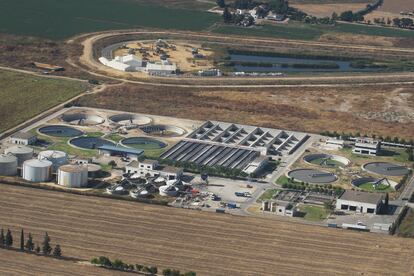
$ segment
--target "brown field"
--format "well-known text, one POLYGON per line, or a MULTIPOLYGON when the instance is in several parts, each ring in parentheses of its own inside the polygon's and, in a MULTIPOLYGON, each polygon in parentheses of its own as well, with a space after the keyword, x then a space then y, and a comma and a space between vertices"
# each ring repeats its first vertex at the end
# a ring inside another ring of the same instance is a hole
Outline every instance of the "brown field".
POLYGON ((366 134, 372 134, 410 139, 414 138, 414 90, 410 88, 398 88, 394 86, 352 87, 281 88, 257 89, 253 92, 249 89, 230 90, 228 89, 214 90, 187 88, 171 88, 131 85, 123 85, 106 91, 97 95, 87 95, 77 103, 83 106, 87 106, 144 113, 202 120, 218 120, 278 128, 305 131, 316 133, 328 131, 348 132, 366 134))
POLYGON ((354 12, 362 9, 366 7, 366 3, 340 3, 336 4, 293 4, 292 6, 308 14, 318 17, 330 17, 334 11, 339 14, 340 14, 345 11, 350 10, 354 11, 354 12))
MULTIPOLYGON (((168 267, 176 268, 182 271, 193 270, 200 275, 317 275, 326 274, 361 275, 409 275, 413 274, 412 254, 414 247, 414 240, 375 234, 354 232, 262 218, 233 216, 135 203, 117 200, 74 195, 63 193, 5 185, 0 185, 0 220, 3 227, 11 229, 16 236, 21 228, 34 234, 34 241, 38 242, 46 229, 52 239, 52 244, 59 242, 66 257, 89 259, 93 256, 105 255, 111 258, 119 258, 130 263, 140 263, 146 265, 156 265, 161 269, 168 267)), ((27 256, 21 252, 16 254, 25 255, 4 263, 0 267, 0 274, 4 275, 10 271, 23 271, 28 274, 33 270, 32 265, 24 265, 38 257, 27 256)), ((39 269, 38 275, 46 275, 48 270, 59 270, 72 267, 71 275, 94 275, 86 270, 79 273, 79 269, 72 264, 53 264, 54 260, 45 259, 45 267, 38 263, 33 264, 34 269, 39 269)), ((11 256, 15 253, 2 253, 0 256, 11 256)))
POLYGON ((395 13, 399 14, 402 11, 406 12, 410 12, 414 11, 414 1, 406 0, 384 0, 384 4, 377 10, 381 11, 395 13))
POLYGON ((84 264, 69 260, 60 260, 31 254, 27 254, 16 251, 0 249, 0 258, 3 260, 7 260, 7 265, 3 264, 0 269, 1 275, 14 276, 36 275, 49 276, 63 276, 82 275, 95 276, 124 275, 126 276, 135 274, 124 272, 123 273, 92 266, 88 264, 84 264))

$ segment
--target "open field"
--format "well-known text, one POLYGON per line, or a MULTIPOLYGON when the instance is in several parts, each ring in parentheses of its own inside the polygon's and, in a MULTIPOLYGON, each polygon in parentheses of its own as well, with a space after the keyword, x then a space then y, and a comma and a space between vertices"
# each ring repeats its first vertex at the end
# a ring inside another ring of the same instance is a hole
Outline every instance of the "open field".
POLYGON ((112 270, 108 270, 70 260, 61 260, 28 254, 23 253, 16 251, 0 249, 0 258, 3 260, 7 260, 7 264, 2 265, 0 271, 2 275, 13 276, 27 276, 31 275, 54 276, 58 275, 61 276, 84 275, 93 276, 126 275, 124 276, 132 275, 136 275, 136 274, 124 272, 117 272, 112 270))
MULTIPOLYGON (((66 257, 86 259, 99 255, 105 255, 111 258, 119 258, 127 262, 148 265, 156 265, 160 268, 171 267, 183 270, 194 270, 200 275, 272 275, 276 272, 281 275, 304 274, 322 274, 409 275, 413 273, 412 256, 414 241, 381 235, 347 231, 251 217, 239 217, 150 205, 107 199, 82 196, 4 185, 0 185, 0 220, 3 227, 10 227, 15 234, 22 228, 34 234, 34 241, 38 242, 46 229, 52 238, 52 243, 60 243, 66 257)), ((21 269, 14 261, 0 266, 0 273, 15 269, 21 269)))
POLYGON ((40 6, 36 1, 26 0, 8 0, 0 2, 0 32, 13 34, 44 37, 54 39, 62 39, 83 33, 114 29, 136 28, 142 26, 156 28, 190 30, 199 31, 205 29, 214 23, 219 19, 218 15, 204 11, 176 8, 169 6, 153 4, 142 1, 137 2, 121 0, 90 0, 86 1, 80 0, 75 0, 68 2, 49 0, 44 0, 40 6))
POLYGON ((331 17, 334 11, 335 12, 340 15, 342 12, 350 10, 354 12, 364 9, 366 7, 366 3, 341 3, 339 4, 292 4, 291 6, 300 10, 310 15, 312 15, 318 17, 331 17))
POLYGON ((250 89, 206 89, 184 88, 166 89, 162 87, 126 85, 107 90, 97 95, 87 95, 77 102, 83 106, 87 106, 142 113, 162 115, 201 120, 216 120, 316 133, 328 130, 349 133, 373 134, 393 137, 398 134, 401 138, 410 139, 414 138, 414 92, 412 88, 397 88, 392 86, 325 88, 284 88, 256 89, 254 94, 250 89))
POLYGON ((75 81, 61 80, 35 76, 3 70, 0 70, 0 118, 3 118, 0 122, 0 132, 19 124, 50 108, 78 95, 85 91, 87 87, 84 83, 75 81))

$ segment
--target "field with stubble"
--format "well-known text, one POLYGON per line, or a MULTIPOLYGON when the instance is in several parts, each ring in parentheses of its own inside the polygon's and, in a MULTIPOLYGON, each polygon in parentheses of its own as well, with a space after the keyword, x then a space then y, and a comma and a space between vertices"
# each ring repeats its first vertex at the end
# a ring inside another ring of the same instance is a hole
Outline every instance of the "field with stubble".
MULTIPOLYGON (((2 227, 9 228, 18 236, 18 231, 22 228, 33 233, 35 242, 39 241, 46 230, 52 238, 52 244, 60 243, 65 257, 84 259, 89 259, 94 256, 105 255, 111 258, 119 258, 127 262, 148 265, 156 265, 161 269, 168 267, 179 269, 183 271, 194 270, 199 275, 269 275, 316 274, 377 275, 409 275, 413 273, 412 254, 414 247, 414 240, 397 238, 389 236, 332 229, 269 219, 233 216, 150 205, 117 200, 76 195, 0 184, 0 220, 2 227)), ((30 275, 33 266, 22 266, 22 262, 14 260, 0 265, 0 274, 4 275, 9 271, 20 270, 30 275)), ((49 260, 47 267, 34 262, 37 275, 46 275, 48 270, 60 265, 49 260)), ((71 275, 82 275, 76 267, 71 275)))
POLYGON ((409 140, 414 137, 414 88, 406 87, 387 86, 351 87, 293 87, 252 89, 248 88, 240 89, 225 89, 176 88, 144 86, 138 85, 124 85, 111 88, 97 95, 88 95, 76 102, 82 106, 86 106, 118 110, 201 120, 216 120, 260 126, 317 133, 325 131, 332 131, 382 136, 399 137, 409 140))

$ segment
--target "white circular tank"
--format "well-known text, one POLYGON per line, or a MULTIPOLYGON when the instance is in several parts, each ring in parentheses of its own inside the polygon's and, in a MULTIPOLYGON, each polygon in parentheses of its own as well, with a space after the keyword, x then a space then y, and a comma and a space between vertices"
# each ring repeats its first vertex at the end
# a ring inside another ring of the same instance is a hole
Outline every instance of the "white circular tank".
POLYGON ((17 157, 13 156, 15 155, 7 154, 0 154, 0 175, 3 176, 12 176, 17 175, 18 161, 17 157))
POLYGON ((88 166, 86 165, 64 165, 60 167, 59 166, 58 175, 58 184, 66 187, 73 188, 77 188, 86 187, 88 183, 88 166))
POLYGON ((43 182, 47 181, 51 178, 52 168, 53 163, 50 161, 46 160, 30 159, 32 160, 28 160, 23 163, 22 175, 25 180, 33 182, 43 182))
POLYGON ((159 188, 159 194, 162 196, 168 196, 173 197, 177 196, 178 192, 179 189, 177 187, 169 185, 164 185, 159 188))
POLYGON ((53 164, 53 166, 52 166, 54 173, 60 166, 68 164, 68 157, 66 153, 62 151, 46 150, 47 151, 43 151, 38 154, 38 159, 41 160, 47 160, 52 162, 53 164))
POLYGON ((21 167, 24 162, 33 158, 33 154, 34 152, 33 148, 32 148, 25 146, 15 146, 8 148, 5 150, 5 154, 11 154, 17 157, 18 162, 18 166, 21 167))

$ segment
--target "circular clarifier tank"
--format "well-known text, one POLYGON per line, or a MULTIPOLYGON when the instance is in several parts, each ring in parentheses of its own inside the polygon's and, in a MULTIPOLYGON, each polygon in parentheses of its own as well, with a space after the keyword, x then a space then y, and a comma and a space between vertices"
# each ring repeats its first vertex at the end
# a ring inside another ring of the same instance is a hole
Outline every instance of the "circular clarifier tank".
POLYGON ((105 120, 100 116, 99 115, 86 113, 78 112, 79 113, 74 113, 66 114, 62 115, 61 119, 65 122, 73 125, 88 126, 93 125, 97 125, 103 123, 105 120))
POLYGON ((161 141, 152 138, 144 137, 129 137, 131 138, 126 138, 121 141, 122 145, 139 149, 147 150, 151 150, 164 148, 168 145, 167 144, 161 141))
POLYGON ((297 169, 289 172, 288 175, 289 178, 293 178, 296 181, 314 184, 327 184, 335 182, 338 178, 335 174, 329 172, 312 169, 297 169))
POLYGON ((319 165, 325 167, 334 167, 346 166, 350 164, 350 160, 344 157, 336 155, 333 155, 321 153, 314 153, 316 154, 311 154, 307 155, 303 158, 305 162, 316 165, 319 165))
POLYGON ((109 118, 110 121, 117 124, 122 125, 133 125, 142 126, 150 124, 153 120, 149 117, 142 115, 124 113, 122 114, 117 114, 110 117, 109 118))
POLYGON ((181 128, 176 126, 166 125, 151 125, 149 126, 140 127, 142 131, 149 135, 158 136, 172 137, 177 136, 181 136, 185 134, 185 130, 181 128))
POLYGON ((392 176, 403 176, 409 173, 409 169, 405 166, 403 166, 387 162, 372 162, 364 165, 363 164, 363 169, 369 172, 374 173, 379 175, 392 176))
POLYGON ((55 137, 73 137, 80 136, 84 133, 80 130, 72 127, 61 125, 49 125, 51 126, 47 126, 39 128, 39 132, 42 134, 55 137))
POLYGON ((115 144, 107 140, 97 137, 77 137, 79 138, 74 138, 70 140, 70 144, 76 147, 82 148, 85 149, 97 149, 102 146, 105 145, 109 145, 114 146, 115 144))
POLYGON ((372 177, 362 177, 352 180, 351 183, 352 185, 362 190, 366 191, 370 191, 387 192, 392 191, 396 189, 398 185, 399 184, 395 182, 385 178, 379 179, 372 177))

